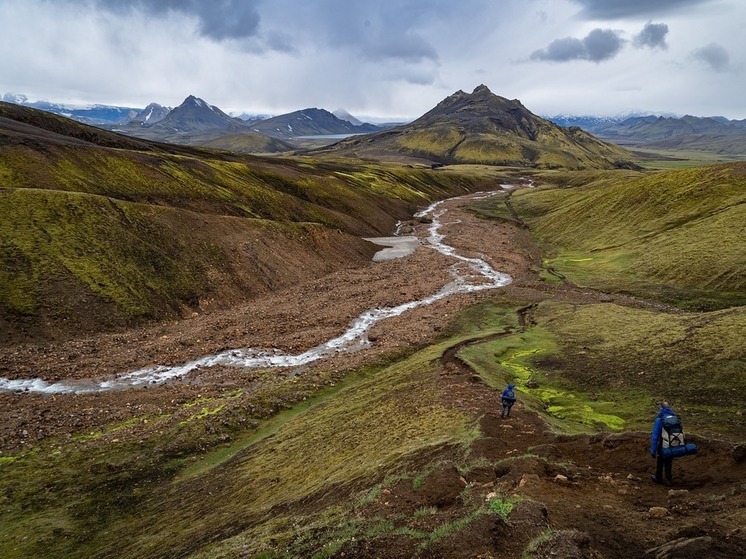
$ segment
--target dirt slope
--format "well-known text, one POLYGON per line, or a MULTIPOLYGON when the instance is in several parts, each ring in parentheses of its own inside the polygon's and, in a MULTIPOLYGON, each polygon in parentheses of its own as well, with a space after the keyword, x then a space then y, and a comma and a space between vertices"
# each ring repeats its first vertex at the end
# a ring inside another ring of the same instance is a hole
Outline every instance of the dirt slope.
MULTIPOLYGON (((459 360, 456 347, 446 352, 429 380, 440 392, 443 403, 472 417, 480 429, 468 452, 475 467, 461 472, 454 464, 460 451, 446 446, 409 458, 410 462, 436 466, 416 489, 411 480, 382 481, 381 493, 354 509, 358 520, 387 519, 387 530, 346 540, 328 557, 413 557, 537 557, 622 558, 650 556, 659 558, 690 557, 737 557, 746 543, 746 500, 743 482, 746 467, 743 446, 699 438, 700 455, 677 461, 672 490, 649 483, 654 462, 647 453, 648 434, 635 432, 589 435, 556 435, 541 415, 518 403, 510 420, 497 417, 498 393, 459 360), (497 495, 509 502, 510 511, 469 517, 475 503, 488 502, 497 495), (434 533, 446 525, 452 531, 424 546, 418 533, 434 533)), ((447 258, 423 245, 411 257, 338 270, 318 280, 260 297, 246 305, 151 327, 45 345, 18 345, 0 355, 0 377, 91 378, 151 365, 183 363, 195 357, 237 347, 275 347, 284 351, 302 351, 338 334, 361 312, 374 306, 392 306, 433 293, 450 280, 447 258)), ((168 426, 161 421, 125 423, 133 418, 178 416, 184 403, 216 397, 232 387, 243 390, 256 418, 260 409, 267 417, 303 398, 296 393, 271 400, 251 399, 269 384, 286 380, 285 374, 267 378, 218 367, 199 371, 182 381, 130 391, 92 395, 0 394, 0 449, 5 457, 47 442, 80 445, 95 453, 125 440, 144 441, 168 426), (99 438, 84 438, 115 422, 123 428, 99 438)), ((604 301, 637 306, 651 305, 643 301, 538 281, 535 270, 540 258, 526 230, 509 222, 486 221, 461 208, 463 201, 450 201, 445 233, 462 255, 480 256, 514 277, 514 283, 499 293, 485 292, 455 296, 386 321, 371 331, 372 347, 353 353, 342 353, 328 361, 291 372, 299 383, 333 384, 357 367, 432 343, 465 307, 494 298, 534 301, 552 298, 580 303, 604 301)), ((252 527, 251 515, 227 516, 219 528, 179 542, 179 547, 164 547, 153 557, 256 557, 254 551, 209 552, 209 545, 252 527)), ((191 484, 174 485, 170 491, 183 491, 184 504, 199 499, 205 507, 220 506, 216 496, 229 484, 217 470, 191 484)), ((323 494, 273 510, 273 515, 314 513, 348 500, 356 487, 324 487, 323 494)), ((137 534, 116 550, 101 551, 100 557, 133 557, 137 534)), ((423 237, 427 224, 412 220, 406 230, 423 237)), ((416 405, 418 394, 402 393, 401 406, 416 405)), ((222 433, 205 432, 200 442, 209 447, 222 433)), ((265 557, 283 557, 281 547, 265 550, 265 557)), ((232 417, 246 417, 246 408, 234 409, 232 417)), ((103 462, 101 468, 116 474, 116 465, 103 462)), ((11 498, 14 490, 6 487, 3 498, 11 498)))

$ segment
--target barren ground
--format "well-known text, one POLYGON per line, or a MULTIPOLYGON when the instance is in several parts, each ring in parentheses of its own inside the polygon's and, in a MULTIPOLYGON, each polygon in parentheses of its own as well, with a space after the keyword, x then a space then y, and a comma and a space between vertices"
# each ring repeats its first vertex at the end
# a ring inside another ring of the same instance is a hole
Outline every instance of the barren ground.
MULTIPOLYGON (((533 453, 500 470, 471 471, 465 479, 447 465, 433 475, 419 492, 404 483, 387 487, 380 497, 359 512, 364 515, 411 513, 424 506, 435 506, 444 516, 459 509, 458 495, 471 483, 477 499, 496 489, 517 492, 526 499, 513 511, 510 524, 481 520, 421 556, 406 538, 394 536, 344 546, 337 557, 517 557, 526 544, 550 525, 557 533, 549 551, 538 550, 536 557, 638 557, 647 549, 678 539, 685 542, 684 549, 655 557, 737 557, 746 543, 746 500, 737 482, 744 479, 744 459, 724 443, 699 441, 702 451, 696 462, 677 461, 674 491, 649 483, 654 463, 647 453, 646 433, 570 437, 553 435, 538 415, 518 405, 509 421, 497 417, 498 396, 456 358, 446 355, 438 378, 449 403, 481 418, 482 435, 473 450, 491 461, 533 453), (668 509, 664 517, 656 520, 649 510, 656 506, 668 509)), ((449 259, 424 244, 412 256, 346 269, 235 308, 141 329, 78 339, 51 346, 21 345, 0 355, 0 377, 53 379, 102 377, 155 364, 177 364, 231 348, 277 348, 286 352, 301 352, 340 334, 364 310, 377 306, 392 306, 433 294, 452 279, 448 272, 449 259)), ((29 447, 42 440, 90 430, 143 413, 172 410, 186 400, 223 391, 229 385, 251 388, 252 374, 232 368, 219 367, 197 371, 183 380, 122 392, 80 395, 0 394, 0 449, 5 453, 29 447)), ((531 300, 552 297, 579 302, 611 301, 644 307, 650 303, 540 282, 531 268, 541 261, 527 231, 512 224, 484 220, 460 208, 464 201, 451 200, 442 230, 448 243, 465 256, 479 256, 514 279, 504 291, 513 297, 531 300)), ((370 334, 372 346, 353 353, 341 353, 332 359, 283 374, 314 376, 320 368, 340 374, 400 350, 430 343, 455 315, 468 306, 496 295, 494 290, 451 297, 378 324, 370 334)), ((404 230, 425 239, 428 225, 413 220, 404 230)))

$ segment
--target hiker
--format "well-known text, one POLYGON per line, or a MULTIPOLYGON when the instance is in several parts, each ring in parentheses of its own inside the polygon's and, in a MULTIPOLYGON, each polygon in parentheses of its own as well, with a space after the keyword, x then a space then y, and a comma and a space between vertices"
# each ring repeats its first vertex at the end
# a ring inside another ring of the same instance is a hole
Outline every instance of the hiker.
POLYGON ((514 392, 514 384, 508 384, 507 388, 503 391, 501 396, 502 408, 502 412, 501 417, 505 418, 507 410, 507 416, 510 417, 512 405, 516 402, 516 398, 514 392))
POLYGON ((664 434, 663 431, 663 417, 675 416, 675 414, 666 401, 660 403, 660 410, 656 418, 652 429, 650 450, 651 456, 657 459, 656 466, 656 473, 651 477, 655 483, 664 483, 671 486, 672 476, 672 470, 673 456, 664 456, 662 450, 664 434), (663 476, 665 470, 665 481, 663 476))

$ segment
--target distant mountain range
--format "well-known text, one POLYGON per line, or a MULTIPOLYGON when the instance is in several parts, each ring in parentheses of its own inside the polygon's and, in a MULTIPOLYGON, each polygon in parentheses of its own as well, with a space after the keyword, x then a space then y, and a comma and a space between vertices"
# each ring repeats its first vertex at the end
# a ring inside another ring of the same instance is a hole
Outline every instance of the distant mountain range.
POLYGON ((484 85, 480 85, 470 95, 460 90, 443 100, 433 109, 409 124, 358 138, 349 138, 324 150, 357 157, 407 156, 435 164, 471 163, 549 168, 634 168, 633 155, 619 147, 605 143, 579 128, 563 128, 532 113, 517 100, 509 100, 494 94, 484 85))
MULTIPOLYGON (((26 95, 7 93, 0 98, 6 102, 39 109, 67 117, 80 122, 149 139, 192 145, 209 145, 244 146, 245 150, 267 149, 271 151, 284 151, 308 144, 296 139, 303 136, 317 136, 365 134, 392 128, 399 123, 376 125, 365 123, 341 108, 331 112, 322 109, 310 108, 281 115, 255 114, 243 113, 235 118, 194 96, 189 96, 182 105, 173 109, 153 102, 144 108, 102 105, 98 104, 82 106, 51 102, 46 100, 30 101, 26 95), (251 134, 242 139, 240 135, 248 133, 261 134, 286 143, 282 144, 261 141, 251 134), (195 100, 200 102, 207 111, 200 115, 194 109, 195 100), (220 141, 220 137, 231 135, 231 139, 220 141), (164 125, 153 126, 165 120, 164 125)), ((746 120, 730 120, 721 116, 707 117, 637 114, 633 113, 614 117, 561 115, 549 116, 543 118, 565 128, 577 127, 604 140, 621 145, 673 149, 686 149, 706 151, 727 155, 746 155, 746 120)))
POLYGON ((278 116, 243 114, 239 117, 230 116, 218 108, 193 95, 188 96, 181 105, 172 109, 153 102, 143 109, 98 105, 79 107, 42 101, 30 102, 25 95, 6 94, 3 98, 5 102, 36 108, 109 130, 145 139, 187 145, 196 145, 252 153, 272 153, 294 150, 293 140, 303 136, 320 136, 362 134, 380 130, 379 126, 363 123, 342 109, 337 111, 346 118, 339 118, 325 109, 310 108, 278 116))
POLYGON ((562 126, 577 126, 601 138, 620 145, 674 149, 686 149, 710 152, 725 155, 742 156, 746 155, 746 120, 730 120, 724 117, 697 117, 689 115, 681 117, 644 115, 619 118, 591 117, 593 116, 578 117, 558 116, 549 118, 554 122, 562 126))
POLYGON ((90 105, 82 106, 56 103, 44 100, 38 101, 29 101, 28 97, 24 95, 8 93, 0 97, 2 101, 14 104, 35 108, 70 118, 79 122, 92 125, 109 124, 123 124, 133 119, 142 110, 137 108, 102 105, 90 105))

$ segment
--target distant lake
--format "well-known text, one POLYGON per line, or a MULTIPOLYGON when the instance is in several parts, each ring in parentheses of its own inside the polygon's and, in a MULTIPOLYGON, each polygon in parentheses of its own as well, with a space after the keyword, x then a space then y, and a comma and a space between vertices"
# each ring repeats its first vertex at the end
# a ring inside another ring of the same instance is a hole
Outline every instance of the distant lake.
POLYGON ((354 133, 350 134, 336 134, 316 135, 298 136, 295 138, 302 139, 330 139, 328 140, 344 139, 352 136, 369 134, 367 133, 354 133))

